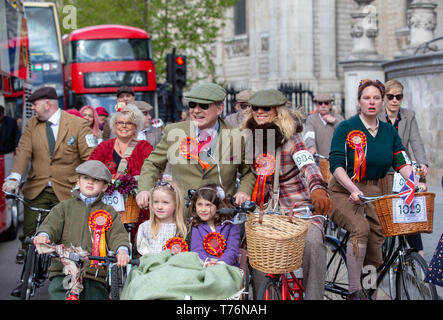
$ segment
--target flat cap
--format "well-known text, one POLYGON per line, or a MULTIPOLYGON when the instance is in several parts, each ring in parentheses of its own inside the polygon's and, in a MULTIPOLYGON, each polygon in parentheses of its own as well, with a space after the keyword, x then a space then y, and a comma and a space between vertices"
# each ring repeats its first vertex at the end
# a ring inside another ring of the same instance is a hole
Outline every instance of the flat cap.
POLYGON ((198 103, 205 103, 205 104, 217 102, 225 100, 226 94, 226 90, 220 86, 214 83, 202 83, 195 86, 186 94, 184 96, 187 100, 198 103))
POLYGON ((127 86, 122 86, 118 88, 117 93, 116 92, 117 98, 120 94, 125 93, 129 93, 133 95, 135 95, 133 89, 131 87, 127 86))
POLYGON ((327 93, 319 93, 314 96, 314 102, 327 102, 334 101, 334 98, 331 94, 327 93))
POLYGON ((35 101, 42 99, 52 99, 57 100, 58 98, 56 91, 53 87, 42 87, 32 93, 28 100, 28 101, 32 103, 35 101))
POLYGON ((287 98, 283 93, 278 90, 274 89, 266 89, 264 90, 260 90, 253 94, 248 100, 249 104, 260 107, 273 107, 284 106, 287 102, 287 98))
POLYGON ((130 103, 136 105, 138 109, 142 112, 148 112, 154 109, 153 108, 148 102, 142 101, 137 100, 130 103))
POLYGON ((244 91, 240 91, 236 96, 236 101, 242 103, 247 103, 249 98, 255 93, 255 91, 249 90, 242 90, 244 91))
POLYGON ((112 177, 112 176, 109 170, 104 164, 103 162, 96 160, 88 160, 78 166, 75 170, 78 174, 83 174, 93 178, 105 181, 109 183, 111 181, 112 177))
POLYGON ((102 116, 100 115, 109 116, 109 114, 105 108, 100 106, 98 107, 96 107, 96 109, 97 115, 102 116))

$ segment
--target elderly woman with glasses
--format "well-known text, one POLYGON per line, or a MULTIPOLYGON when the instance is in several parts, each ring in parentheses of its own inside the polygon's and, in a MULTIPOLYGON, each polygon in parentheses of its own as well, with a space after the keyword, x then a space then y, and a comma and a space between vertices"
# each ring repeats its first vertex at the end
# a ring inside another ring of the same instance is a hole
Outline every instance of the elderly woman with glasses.
POLYGON ((368 299, 361 287, 361 270, 364 265, 370 265, 376 268, 382 264, 382 245, 384 238, 375 208, 372 203, 362 204, 358 195, 371 196, 381 196, 380 180, 384 178, 391 166, 407 180, 412 172, 412 168, 399 135, 392 125, 379 121, 378 116, 381 110, 385 93, 385 87, 379 80, 362 80, 358 88, 358 114, 340 123, 333 136, 329 158, 330 162, 330 170, 333 176, 329 183, 329 187, 333 204, 333 209, 330 215, 333 222, 350 232, 350 236, 347 246, 346 253, 349 281, 349 294, 348 299, 353 300, 368 299))
MULTIPOLYGON (((112 131, 115 135, 115 138, 103 141, 97 146, 90 156, 89 160, 98 160, 104 163, 115 178, 118 174, 122 175, 127 174, 131 176, 136 177, 140 175, 141 168, 145 159, 148 158, 153 149, 152 145, 147 140, 136 140, 138 132, 144 127, 144 117, 141 111, 133 103, 120 108, 112 116, 109 123, 112 131)), ((149 218, 149 212, 146 210, 141 210, 139 220, 136 226, 149 218)), ((137 232, 135 228, 133 235, 137 232)))
MULTIPOLYGON (((244 134, 251 134, 249 141, 253 141, 252 169, 256 176, 256 183, 251 199, 259 205, 271 206, 278 210, 291 210, 295 207, 313 204, 317 214, 326 214, 332 209, 332 203, 327 192, 327 187, 315 162, 305 145, 301 134, 302 128, 302 122, 301 115, 289 108, 287 99, 280 91, 272 89, 258 91, 250 97, 248 101, 251 106, 251 110, 244 124, 244 134)), ((323 219, 314 217, 307 233, 307 238, 304 250, 302 266, 304 279, 305 299, 314 300, 323 299, 326 268, 326 249, 324 244, 323 219)), ((264 273, 254 269, 253 278, 256 289, 264 277, 264 273)))

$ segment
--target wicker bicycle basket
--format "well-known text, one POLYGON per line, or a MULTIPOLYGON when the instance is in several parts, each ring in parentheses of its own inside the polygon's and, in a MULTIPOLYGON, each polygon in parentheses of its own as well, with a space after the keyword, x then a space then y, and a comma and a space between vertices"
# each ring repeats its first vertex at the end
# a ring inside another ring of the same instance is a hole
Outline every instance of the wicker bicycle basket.
POLYGON ((262 221, 260 224, 260 215, 250 214, 245 224, 246 237, 247 243, 249 262, 252 267, 265 273, 280 274, 296 270, 301 266, 303 254, 308 228, 310 223, 296 218, 290 220, 288 216, 262 215, 262 221))
POLYGON ((322 175, 325 182, 328 183, 332 176, 332 175, 330 172, 330 165, 328 160, 320 158, 319 160, 318 158, 319 166, 320 170, 322 175))
POLYGON ((424 196, 426 201, 427 218, 426 221, 420 222, 398 223, 394 223, 393 210, 393 198, 401 198, 397 195, 387 196, 374 201, 374 203, 383 233, 385 237, 390 237, 398 235, 405 235, 419 233, 432 233, 433 227, 434 201, 435 197, 435 193, 427 192, 421 192, 419 193, 415 193, 415 197, 424 196))
POLYGON ((134 223, 138 221, 139 216, 140 212, 140 208, 138 206, 136 202, 135 195, 132 194, 126 197, 125 198, 125 211, 121 213, 120 218, 121 216, 121 221, 124 223, 134 223))

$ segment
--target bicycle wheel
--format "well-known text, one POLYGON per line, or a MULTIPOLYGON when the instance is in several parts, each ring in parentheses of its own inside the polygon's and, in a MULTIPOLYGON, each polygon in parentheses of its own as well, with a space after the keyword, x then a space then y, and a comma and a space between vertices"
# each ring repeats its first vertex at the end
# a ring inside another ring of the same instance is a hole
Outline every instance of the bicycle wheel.
POLYGON ((111 276, 110 294, 111 300, 120 300, 120 295, 124 285, 126 278, 126 269, 124 268, 118 267, 116 264, 111 267, 110 278, 111 276))
POLYGON ((262 282, 258 291, 257 296, 257 300, 281 300, 281 288, 279 284, 277 279, 272 278, 268 276, 266 276, 262 282))
POLYGON ((400 265, 396 279, 396 299, 403 300, 437 300, 438 296, 436 290, 435 285, 424 281, 428 265, 422 257, 416 252, 408 252, 404 258, 404 269, 400 270, 400 265))
POLYGON ((349 284, 348 271, 346 261, 346 255, 343 249, 340 249, 338 240, 330 237, 326 235, 326 255, 327 267, 325 281, 325 288, 324 299, 329 300, 337 300, 346 299, 348 292, 349 284))
POLYGON ((243 282, 244 294, 241 296, 243 296, 242 300, 255 300, 254 293, 254 291, 252 277, 250 269, 247 267, 246 269, 246 273, 243 282))
POLYGON ((22 280, 22 285, 20 299, 23 300, 29 300, 31 296, 33 290, 34 284, 33 285, 34 278, 33 280, 34 269, 36 265, 36 256, 35 249, 34 245, 29 245, 25 260, 23 273, 22 280))

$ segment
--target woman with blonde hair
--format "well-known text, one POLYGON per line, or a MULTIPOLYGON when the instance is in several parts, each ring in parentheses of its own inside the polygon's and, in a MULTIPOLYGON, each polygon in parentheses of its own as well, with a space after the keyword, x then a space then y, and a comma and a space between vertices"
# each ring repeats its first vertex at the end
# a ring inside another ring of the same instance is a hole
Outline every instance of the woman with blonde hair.
MULTIPOLYGON (((136 140, 137 134, 143 127, 144 123, 144 117, 140 110, 133 104, 128 104, 113 114, 109 122, 111 129, 115 134, 115 138, 103 141, 95 148, 88 160, 98 160, 104 163, 110 171, 114 178, 123 175, 129 175, 138 178, 144 161, 154 149, 149 142, 145 140, 136 140)), ((149 218, 149 210, 141 210, 138 222, 132 232, 133 237, 134 237, 139 224, 149 218)))
MULTIPOLYGON (((301 114, 289 108, 288 100, 280 91, 272 89, 258 91, 247 100, 251 106, 250 111, 244 125, 245 132, 251 132, 254 148, 252 169, 258 179, 252 195, 252 200, 259 205, 271 204, 276 209, 293 210, 291 208, 313 204, 317 214, 326 214, 332 209, 332 203, 327 192, 327 188, 318 167, 305 145, 301 133, 303 128, 301 114), (274 171, 269 167, 269 163, 275 163, 274 171), (277 195, 273 191, 276 186, 278 190, 277 195), (274 181, 277 174, 278 180, 274 181), (266 167, 270 170, 262 170, 266 167)), ((318 300, 323 298, 326 269, 326 248, 324 243, 323 226, 323 220, 317 218, 313 220, 308 230, 302 265, 304 277, 305 299, 318 300)), ((256 289, 264 277, 264 273, 254 270, 253 277, 256 289)))

